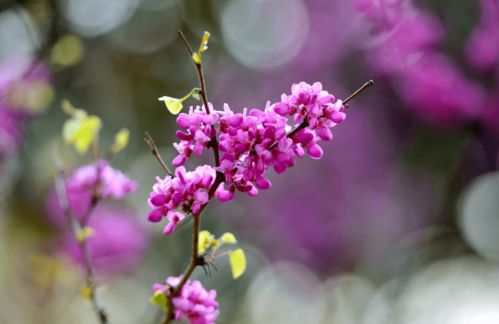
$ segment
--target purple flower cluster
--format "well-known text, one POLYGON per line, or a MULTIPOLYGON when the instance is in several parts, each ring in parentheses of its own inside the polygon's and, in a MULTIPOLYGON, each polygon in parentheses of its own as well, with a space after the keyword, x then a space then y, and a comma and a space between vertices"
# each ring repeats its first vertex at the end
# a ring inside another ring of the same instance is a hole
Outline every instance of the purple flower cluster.
MULTIPOLYGON (((475 82, 469 79, 459 70, 451 59, 438 51, 437 47, 443 36, 442 27, 436 18, 415 7, 411 1, 392 1, 358 0, 358 7, 359 11, 371 25, 371 48, 368 52, 367 60, 374 70, 381 74, 390 76, 402 100, 421 118, 442 124, 458 124, 472 120, 478 120, 483 112, 485 97, 484 90, 475 82)), ((492 13, 483 19, 482 27, 487 29, 488 39, 481 47, 489 55, 494 51, 490 36, 499 25, 497 18, 494 23, 489 22, 492 13)), ((475 48, 481 48, 476 43, 485 32, 479 29, 475 34, 475 45, 469 51, 471 57, 475 57, 475 48)), ((490 3, 486 3, 490 7, 494 7, 490 3)))
MULTIPOLYGON (((175 320, 188 320, 190 324, 214 324, 216 319, 219 315, 218 304, 216 300, 216 291, 214 290, 207 291, 202 285, 200 281, 196 280, 192 281, 188 280, 182 287, 178 295, 172 298, 172 302, 175 309, 175 320)), ((166 283, 171 287, 176 287, 180 281, 181 277, 168 277, 166 283)), ((153 292, 159 292, 157 291, 168 293, 164 284, 155 284, 153 287, 153 292)))
MULTIPOLYGON (((186 130, 185 132, 178 130, 175 135, 181 140, 179 143, 175 143, 174 146, 180 154, 172 162, 173 166, 177 167, 183 165, 193 152, 197 156, 201 155, 204 149, 208 146, 215 131, 213 125, 218 121, 218 114, 208 114, 203 108, 199 106, 195 108, 191 106, 188 114, 182 112, 177 119, 177 124, 182 128, 186 130)), ((211 112, 214 107, 210 107, 211 112)))
POLYGON ((154 209, 148 214, 148 219, 152 222, 160 222, 164 216, 168 219, 168 223, 165 227, 164 234, 168 235, 175 229, 176 225, 182 221, 185 217, 185 213, 191 212, 195 215, 200 213, 202 205, 208 202, 209 198, 208 191, 215 179, 215 170, 208 165, 197 167, 193 172, 187 172, 183 165, 177 168, 174 176, 167 176, 162 179, 158 177, 149 198, 149 205, 154 209))
POLYGON ((498 67, 499 61, 499 2, 495 0, 480 0, 481 10, 481 20, 478 26, 476 27, 467 43, 466 52, 468 59, 475 68, 485 71, 489 71, 498 67))
MULTIPOLYGON (((138 267, 147 248, 149 240, 149 233, 138 220, 135 212, 123 206, 117 206, 102 202, 92 211, 92 215, 87 225, 93 230, 94 234, 87 238, 87 244, 92 260, 93 265, 99 273, 110 275, 127 273, 133 271, 138 267)), ((81 249, 75 239, 73 234, 67 233, 63 236, 61 251, 73 261, 77 264, 84 266, 84 260, 81 249)))
POLYGON ((82 192, 92 190, 97 190, 96 193, 102 198, 110 198, 121 199, 137 189, 137 183, 129 178, 124 174, 122 172, 111 167, 107 161, 103 160, 99 160, 94 164, 86 165, 81 167, 74 171, 67 183, 69 193, 70 192, 82 192))
MULTIPOLYGON (((137 183, 130 179, 120 171, 112 168, 106 160, 100 160, 95 163, 82 166, 73 171, 65 180, 69 211, 82 226, 89 226, 95 233, 87 239, 89 250, 96 267, 102 272, 112 274, 126 272, 134 269, 138 264, 143 253, 147 247, 148 233, 137 220, 134 212, 128 208, 103 201, 93 208, 96 197, 100 199, 113 198, 119 201, 137 189, 137 183)), ((81 251, 68 224, 65 212, 62 208, 56 191, 53 187, 49 192, 46 204, 47 215, 52 224, 61 231, 62 245, 61 251, 79 264, 83 264, 81 251)))
POLYGON ((323 151, 317 142, 331 140, 333 136, 330 129, 343 121, 346 117, 342 101, 322 89, 322 84, 317 82, 312 85, 302 82, 292 86, 290 95, 283 94, 280 101, 273 104, 267 103, 265 109, 244 109, 242 113, 235 113, 225 104, 223 111, 215 111, 212 106, 209 114, 201 107, 191 108, 188 114, 180 114, 176 123, 185 130, 176 132, 180 142, 174 144, 179 153, 173 163, 177 168, 175 175, 157 179, 149 198, 149 204, 153 208, 148 217, 151 222, 159 222, 163 217, 167 217, 169 221, 164 231, 165 235, 170 234, 178 223, 190 212, 197 216, 202 206, 210 200, 209 192, 215 180, 216 172, 224 173, 224 179, 212 193, 217 198, 222 201, 231 201, 236 190, 254 196, 258 193, 258 189, 265 190, 271 186, 271 182, 266 176, 267 171, 272 167, 278 174, 295 165, 295 158, 307 155, 314 159, 322 158, 323 151), (198 167, 195 171, 187 173, 183 165, 193 152, 198 156, 213 143, 213 138, 218 138, 218 149, 220 153, 220 165, 213 168, 209 166, 198 167))
POLYGON ((20 145, 23 139, 25 123, 39 110, 43 108, 51 97, 51 74, 46 66, 41 63, 34 63, 26 58, 16 57, 12 57, 3 61, 0 65, 0 147, 1 151, 9 153, 15 151, 20 145))

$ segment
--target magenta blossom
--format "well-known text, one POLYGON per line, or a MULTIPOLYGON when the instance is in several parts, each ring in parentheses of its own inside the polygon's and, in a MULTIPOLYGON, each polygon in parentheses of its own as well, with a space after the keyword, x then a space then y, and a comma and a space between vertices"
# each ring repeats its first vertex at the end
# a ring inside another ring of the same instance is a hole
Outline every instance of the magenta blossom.
MULTIPOLYGON (((188 114, 182 112, 177 119, 177 123, 181 128, 185 129, 185 132, 179 130, 175 133, 180 140, 179 144, 175 142, 174 146, 180 154, 173 160, 172 164, 176 167, 183 165, 193 152, 196 156, 200 156, 203 151, 208 145, 211 139, 212 133, 214 131, 213 126, 218 119, 218 115, 215 113, 209 114, 205 112, 204 107, 198 107, 195 108, 191 107, 188 114)), ((212 111, 214 107, 210 107, 210 111, 212 111)))
MULTIPOLYGON (((216 319, 219 315, 218 304, 216 300, 216 291, 214 290, 207 291, 202 285, 200 281, 196 280, 192 281, 188 280, 182 287, 178 295, 172 298, 172 302, 175 309, 175 320, 188 320, 190 324, 214 324, 216 319)), ((177 286, 180 281, 180 277, 168 277, 166 283, 168 286, 173 287, 177 286)), ((161 291, 168 295, 167 285, 162 284, 155 284, 153 287, 153 292, 161 291)))
POLYGON ((149 197, 149 205, 153 208, 148 217, 151 222, 157 222, 161 221, 163 217, 167 217, 169 221, 164 230, 165 235, 170 234, 175 228, 175 226, 183 220, 187 211, 192 211, 196 216, 201 210, 202 205, 208 202, 209 198, 208 191, 215 179, 215 170, 208 165, 197 167, 193 172, 187 172, 183 166, 177 168, 174 176, 166 176, 164 179, 158 178, 149 197))
POLYGON ((466 53, 469 60, 472 65, 477 68, 485 71, 497 68, 499 61, 499 2, 496 0, 480 0, 481 8, 481 20, 478 26, 473 32, 466 46, 466 53))
POLYGON ((110 198, 121 199, 137 189, 137 183, 129 178, 124 174, 122 172, 111 167, 107 161, 103 160, 99 160, 94 164, 86 165, 75 170, 67 182, 68 191, 73 192, 80 192, 90 190, 96 190, 96 193, 102 198, 110 198))
POLYGON ((41 63, 33 63, 28 58, 12 57, 0 63, 0 151, 4 154, 9 154, 18 149, 22 142, 24 134, 25 125, 35 113, 47 106, 52 97, 52 84, 51 75, 47 67, 41 63))
POLYGON ((191 108, 188 114, 180 114, 176 123, 185 130, 176 132, 180 142, 175 144, 179 154, 174 161, 175 166, 184 164, 193 151, 197 156, 212 143, 212 138, 218 137, 218 149, 220 153, 220 165, 215 168, 208 166, 202 166, 191 172, 187 172, 183 166, 177 168, 174 176, 168 176, 163 179, 158 178, 149 197, 149 204, 153 209, 148 216, 150 222, 159 222, 166 216, 169 221, 164 231, 165 236, 170 234, 178 223, 182 221, 187 211, 198 215, 203 205, 211 199, 210 194, 222 201, 231 201, 236 190, 255 196, 259 189, 264 190, 270 188, 271 184, 265 174, 272 167, 278 174, 295 165, 295 158, 308 154, 314 160, 322 157, 323 151, 317 142, 331 140, 333 136, 330 129, 346 119, 344 104, 322 88, 322 83, 317 82, 312 85, 303 82, 292 85, 291 94, 283 94, 280 102, 273 104, 267 103, 265 109, 244 109, 242 113, 234 113, 227 104, 222 111, 215 111, 211 106, 209 115, 202 107, 191 108), (215 180, 216 171, 224 174, 224 179, 214 191, 211 187, 215 180))
MULTIPOLYGON (((137 183, 129 178, 120 171, 113 168, 109 165, 107 161, 101 160, 93 164, 85 165, 74 170, 66 179, 66 188, 69 207, 72 214, 77 220, 82 221, 87 214, 95 197, 106 198, 123 199, 127 195, 137 189, 137 183)), ((47 199, 47 214, 55 226, 62 228, 68 225, 62 209, 55 189, 51 189, 47 199)))
MULTIPOLYGON (((135 214, 128 208, 114 206, 105 203, 101 203, 92 211, 92 215, 87 225, 93 230, 93 234, 87 238, 87 243, 93 264, 99 273, 114 274, 130 272, 137 268, 148 245, 149 239, 149 235, 145 228, 137 219, 135 214)), ((62 251, 77 263, 83 265, 81 250, 73 234, 68 233, 65 237, 62 251)))

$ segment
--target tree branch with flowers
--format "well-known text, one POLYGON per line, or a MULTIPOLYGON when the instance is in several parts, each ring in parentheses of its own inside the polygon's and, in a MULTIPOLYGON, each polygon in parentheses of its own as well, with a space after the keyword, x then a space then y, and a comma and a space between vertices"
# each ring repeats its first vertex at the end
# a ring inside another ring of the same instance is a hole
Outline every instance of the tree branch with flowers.
POLYGON ((167 96, 159 98, 171 113, 177 115, 177 125, 182 129, 175 132, 179 142, 172 144, 179 153, 172 162, 175 171, 171 174, 160 156, 152 138, 147 134, 146 139, 154 155, 166 172, 165 178, 158 177, 148 200, 151 209, 147 218, 154 223, 167 219, 163 234, 170 235, 180 223, 190 215, 192 219, 192 251, 189 264, 185 271, 178 277, 169 276, 164 283, 158 283, 153 286, 152 302, 158 305, 166 312, 164 323, 168 323, 172 320, 188 320, 192 323, 214 323, 219 313, 215 290, 207 291, 198 280, 191 282, 190 278, 196 267, 208 267, 218 257, 228 255, 234 279, 242 275, 246 267, 246 260, 243 250, 239 248, 217 253, 220 246, 238 243, 233 233, 225 233, 217 239, 207 231, 201 231, 201 215, 214 197, 223 202, 232 200, 236 191, 243 192, 252 197, 257 195, 259 190, 268 190, 272 182, 265 176, 272 167, 278 174, 295 165, 295 159, 307 155, 313 159, 320 159, 324 153, 318 142, 331 140, 333 136, 331 129, 345 120, 347 103, 374 83, 371 79, 343 101, 336 98, 323 89, 319 81, 311 85, 303 82, 293 85, 289 95, 283 94, 280 101, 272 104, 268 102, 264 109, 244 109, 242 113, 235 113, 226 103, 222 110, 216 110, 208 100, 201 55, 208 49, 209 32, 204 33, 198 51, 194 52, 184 34, 178 32, 195 66, 200 88, 194 88, 185 96, 179 99, 167 96), (202 165, 188 172, 183 165, 193 156, 199 156, 207 149, 213 149, 214 165, 202 165), (187 113, 182 112, 184 102, 191 97, 202 100, 202 106, 190 107, 187 113))

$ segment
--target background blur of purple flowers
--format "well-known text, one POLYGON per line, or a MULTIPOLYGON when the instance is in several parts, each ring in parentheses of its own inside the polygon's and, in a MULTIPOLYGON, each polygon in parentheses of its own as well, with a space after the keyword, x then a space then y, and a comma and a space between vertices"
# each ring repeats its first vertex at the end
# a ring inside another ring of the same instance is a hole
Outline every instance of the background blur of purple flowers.
MULTIPOLYGON (((251 198, 238 193, 231 202, 211 204, 202 217, 202 227, 217 235, 229 230, 237 235, 248 256, 248 272, 233 283, 227 265, 218 261, 210 279, 197 269, 192 280, 201 279, 206 290, 216 289, 220 323, 452 323, 498 323, 499 198, 499 0, 462 1, 416 0, 251 0, 169 1, 153 0, 87 1, 7 0, 0 3, 0 70, 0 284, 0 323, 90 323, 93 319, 89 305, 78 296, 82 280, 79 268, 80 257, 70 236, 52 184, 59 170, 53 158, 56 150, 67 172, 89 163, 62 144, 60 131, 65 117, 60 108, 63 98, 102 118, 101 147, 109 146, 117 129, 129 127, 131 135, 127 149, 109 161, 108 198, 98 204, 90 224, 96 231, 88 242, 96 263, 99 289, 116 323, 158 323, 156 309, 147 302, 151 282, 164 282, 167 275, 177 276, 185 268, 190 249, 190 227, 181 222, 168 238, 147 219, 151 209, 146 202, 156 176, 165 176, 142 140, 145 130, 152 134, 168 164, 178 155, 175 119, 156 98, 166 95, 180 98, 197 84, 194 68, 175 32, 181 28, 195 47, 205 29, 211 32, 209 50, 203 55, 209 99, 218 111, 227 103, 236 114, 251 108, 264 109, 267 101, 278 102, 294 83, 320 81, 325 90, 342 100, 365 81, 373 78, 377 85, 350 103, 344 123, 335 128, 333 141, 321 142, 322 160, 299 158, 283 177, 268 171, 272 187, 251 198)), ((92 202, 92 189, 69 193, 70 206, 83 212, 92 202)), ((213 157, 205 153, 182 161, 189 172, 199 165, 211 164, 213 157)), ((198 104, 194 100, 184 102, 184 106, 198 104)))

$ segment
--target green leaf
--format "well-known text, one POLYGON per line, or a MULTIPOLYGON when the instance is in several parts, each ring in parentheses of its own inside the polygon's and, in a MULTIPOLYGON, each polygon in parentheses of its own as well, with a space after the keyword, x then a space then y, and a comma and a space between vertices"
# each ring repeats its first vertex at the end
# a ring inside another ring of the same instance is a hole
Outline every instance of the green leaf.
POLYGON ((193 53, 192 58, 194 62, 198 65, 201 65, 202 61, 201 56, 202 58, 202 53, 206 51, 208 48, 208 41, 211 34, 209 32, 205 31, 202 38, 198 51, 195 53, 193 53))
POLYGON ((198 244, 198 252, 199 254, 203 254, 206 252, 206 248, 209 246, 210 242, 211 235, 209 231, 204 230, 199 233, 198 244))
POLYGON ((86 226, 81 228, 75 233, 75 234, 77 241, 81 243, 83 242, 90 237, 91 237, 95 234, 95 230, 93 228, 86 226))
POLYGON ((62 131, 63 138, 68 145, 73 145, 79 154, 85 154, 90 146, 97 136, 102 124, 99 117, 91 115, 89 116, 84 110, 75 108, 67 100, 63 100, 62 107, 63 111, 68 114, 71 118, 66 121, 63 126, 63 133, 62 131))
POLYGON ((115 154, 121 151, 128 145, 129 137, 130 133, 128 129, 124 128, 123 128, 115 135, 115 139, 114 143, 110 149, 113 154, 115 154))
POLYGON ((193 53, 192 58, 194 62, 198 65, 200 65, 202 63, 201 56, 197 53, 193 53))
POLYGON ((237 243, 237 241, 235 235, 229 232, 227 232, 223 234, 220 239, 224 244, 233 244, 237 243))
POLYGON ((192 97, 197 100, 200 100, 201 99, 200 95, 201 89, 197 88, 195 88, 190 92, 192 93, 192 97))
POLYGON ((183 107, 181 99, 174 98, 172 97, 164 96, 158 99, 159 100, 164 102, 166 107, 170 113, 176 115, 181 111, 183 107))
POLYGON ((60 38, 53 47, 51 53, 51 59, 54 64, 65 67, 70 66, 76 64, 81 61, 84 53, 84 46, 80 38, 74 35, 70 34, 66 34, 60 38))
POLYGON ((203 35, 202 39, 198 52, 199 56, 208 49, 208 42, 209 38, 211 35, 209 32, 205 31, 203 35))
POLYGON ((167 312, 168 310, 167 304, 167 300, 165 292, 163 291, 157 290, 159 291, 154 292, 153 296, 148 300, 153 304, 160 306, 164 312, 167 312))
POLYGON ((246 268, 246 259, 245 254, 243 250, 239 248, 239 249, 234 250, 229 253, 229 259, 231 267, 233 279, 237 279, 245 272, 246 268))

